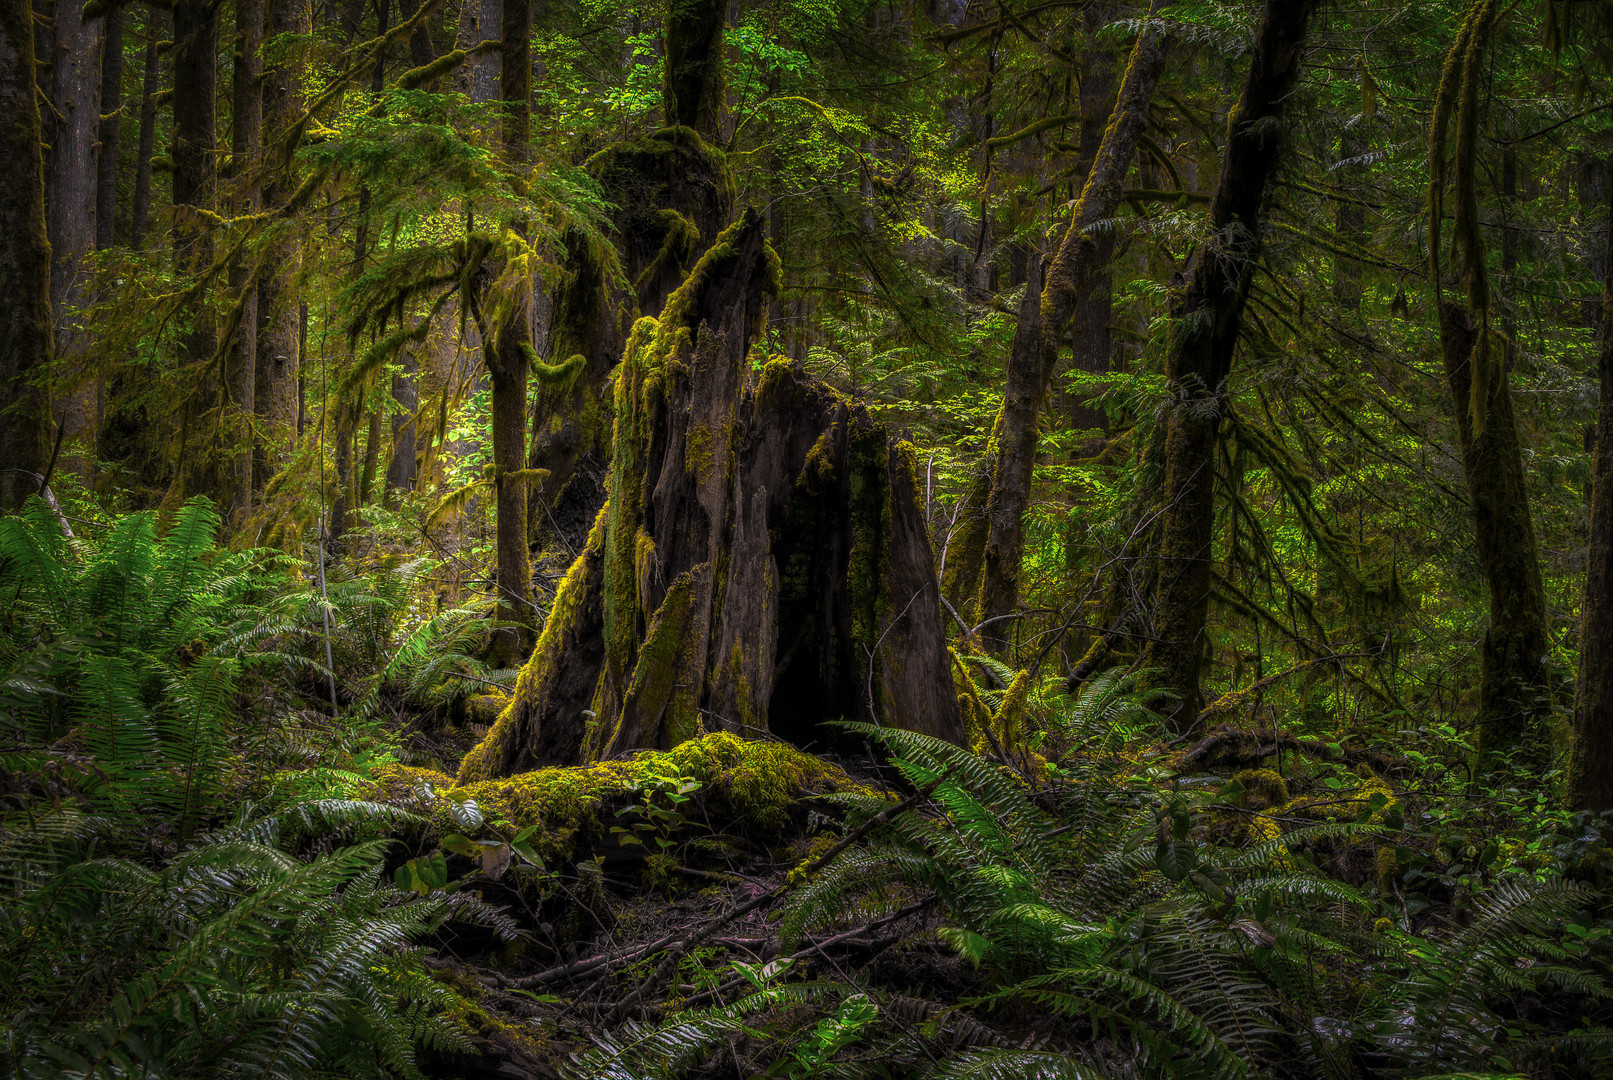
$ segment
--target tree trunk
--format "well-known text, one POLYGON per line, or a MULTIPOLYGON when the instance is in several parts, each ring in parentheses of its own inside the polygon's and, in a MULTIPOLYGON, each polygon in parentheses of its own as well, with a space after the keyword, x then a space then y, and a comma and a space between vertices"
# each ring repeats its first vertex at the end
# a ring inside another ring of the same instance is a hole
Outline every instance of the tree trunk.
MULTIPOLYGON (((257 288, 247 261, 238 254, 231 262, 228 276, 229 296, 239 304, 226 371, 226 443, 232 456, 227 475, 228 519, 234 528, 243 525, 252 505, 252 425, 255 410, 257 331, 257 288)), ((261 193, 258 179, 262 118, 261 63, 264 17, 263 0, 237 0, 232 97, 232 149, 228 175, 234 187, 234 204, 238 214, 257 213, 261 207, 261 193)))
POLYGON ((1108 247, 1089 229, 1114 215, 1121 200, 1124 181, 1164 65, 1166 44, 1162 26, 1151 22, 1140 32, 1115 102, 1114 111, 1057 254, 1047 266, 1038 306, 1033 309, 1034 281, 1029 284, 1011 349, 1003 404, 993 431, 993 463, 989 484, 979 483, 970 500, 984 512, 968 519, 948 555, 948 589, 961 600, 974 599, 973 613, 980 622, 993 622, 999 644, 1006 639, 1007 625, 1000 620, 1018 605, 1018 583, 1024 543, 1023 516, 1029 500, 1041 411, 1064 332, 1088 295, 1108 247))
POLYGON ((522 671, 512 703, 460 770, 461 781, 501 776, 542 765, 594 760, 643 747, 667 747, 709 729, 775 734, 804 745, 829 738, 819 723, 841 717, 871 720, 962 741, 934 573, 910 445, 896 441, 864 411, 782 359, 754 374, 748 349, 766 321, 767 297, 777 291, 777 259, 764 244, 762 221, 752 213, 719 237, 655 321, 641 320, 629 341, 617 380, 611 495, 561 586, 533 656, 522 671))
MULTIPOLYGON (((1113 256, 1117 229, 1103 229, 1096 235, 1091 282, 1069 328, 1072 350, 1071 369, 1092 374, 1104 374, 1110 370, 1113 346, 1110 328, 1113 298, 1112 281, 1106 270, 1113 256)), ((1085 67, 1079 93, 1081 175, 1088 175, 1098 153, 1115 98, 1115 58, 1107 47, 1096 44, 1085 52, 1085 67)), ((1073 428, 1102 432, 1107 422, 1104 413, 1092 405, 1087 394, 1072 394, 1065 409, 1073 428)), ((1095 40, 1099 31, 1114 17, 1113 11, 1094 3, 1084 15, 1088 40, 1095 40)))
POLYGON ((391 377, 391 397, 400 410, 392 415, 392 451, 386 471, 384 503, 391 509, 398 505, 398 495, 414 490, 417 462, 417 429, 416 416, 419 406, 419 364, 416 349, 407 349, 401 359, 401 369, 391 377))
POLYGON ((1430 277, 1438 313, 1442 362, 1454 409, 1463 471, 1473 513, 1476 546, 1490 594, 1490 622, 1482 645, 1478 735, 1479 767, 1490 771, 1515 754, 1513 765, 1539 767, 1549 758, 1546 610, 1523 459, 1506 366, 1508 343, 1491 325, 1491 294, 1485 248, 1480 231, 1477 194, 1480 65, 1499 15, 1494 4, 1476 4, 1471 10, 1448 57, 1436 96, 1431 136, 1429 231, 1430 277), (1447 299, 1441 266, 1447 132, 1455 119, 1453 231, 1465 294, 1466 306, 1447 299))
MULTIPOLYGON (((175 268, 181 276, 198 276, 211 266, 215 253, 212 229, 196 211, 214 211, 216 202, 217 174, 216 143, 216 69, 218 9, 208 0, 176 0, 173 10, 175 36, 173 192, 175 268)), ((172 494, 180 496, 205 485, 217 474, 202 465, 195 448, 204 444, 200 421, 218 403, 220 386, 205 379, 217 349, 217 329, 210 304, 201 297, 188 306, 190 329, 182 336, 181 349, 190 389, 185 405, 180 450, 172 494)))
POLYGON ((731 217, 734 194, 733 180, 722 155, 686 131, 667 129, 641 139, 612 145, 590 159, 587 167, 610 204, 623 277, 635 287, 625 290, 614 287, 612 271, 579 235, 569 236, 568 280, 554 292, 549 337, 549 355, 556 363, 581 355, 581 370, 559 371, 558 377, 541 379, 536 391, 534 434, 528 466, 549 473, 533 486, 531 525, 539 542, 556 541, 573 552, 579 549, 603 501, 612 429, 611 373, 620 361, 630 328, 641 315, 659 316, 668 297, 731 217))
POLYGON ((107 8, 104 26, 104 40, 102 61, 96 208, 96 249, 101 250, 109 249, 115 243, 117 200, 117 185, 119 166, 118 149, 123 101, 123 21, 126 14, 121 6, 114 4, 107 8))
POLYGON ((0 0, 0 116, 7 118, 0 128, 0 185, 7 194, 0 203, 0 292, 7 300, 0 308, 0 507, 17 507, 26 496, 36 493, 50 453, 48 405, 37 380, 51 365, 54 349, 50 301, 51 263, 44 204, 44 169, 40 120, 36 96, 33 10, 29 0, 0 0))
POLYGON ((84 307, 88 306, 96 242, 97 166, 104 16, 97 14, 85 21, 79 0, 58 0, 55 12, 55 41, 52 68, 52 101, 56 118, 51 140, 50 167, 46 201, 52 258, 51 301, 55 324, 55 407, 65 428, 64 461, 87 481, 94 458, 97 395, 81 328, 84 307))
MULTIPOLYGON (((483 354, 491 381, 493 454, 497 491, 497 577, 500 627, 494 633, 490 651, 495 663, 506 668, 520 665, 530 647, 533 610, 527 523, 527 487, 525 474, 527 385, 532 351, 531 280, 518 284, 499 324, 483 336, 483 354)), ((507 161, 525 176, 529 158, 532 0, 502 0, 501 95, 504 104, 503 143, 507 161)))
POLYGON ((1213 528, 1214 462, 1220 419, 1227 409, 1224 383, 1231 370, 1243 310, 1260 247, 1258 214, 1278 162, 1282 109, 1297 80, 1312 0, 1266 0, 1245 87, 1228 121, 1228 141, 1210 214, 1210 238, 1201 244, 1186 274, 1186 284, 1171 309, 1176 328, 1166 366, 1175 399, 1167 417, 1158 576, 1155 595, 1154 636, 1142 662, 1156 671, 1155 681, 1180 695, 1168 712, 1178 730, 1186 729, 1202 710, 1201 667, 1210 590, 1213 528))
POLYGON ((665 30, 665 77, 663 83, 663 110, 666 125, 692 128, 707 140, 718 138, 725 99, 725 69, 722 46, 727 0, 676 0, 667 6, 665 30))
MULTIPOLYGON (((295 440, 298 424, 298 376, 301 357, 300 336, 300 278, 303 249, 299 220, 282 221, 266 236, 257 291, 258 322, 254 402, 259 440, 254 447, 253 492, 260 492, 278 467, 281 453, 295 440)), ((285 139, 304 108, 302 76, 305 47, 282 45, 265 62, 262 83, 262 128, 267 154, 262 200, 268 210, 284 207, 295 190, 297 180, 285 139)), ((268 0, 265 36, 271 40, 281 35, 308 35, 312 33, 312 0, 268 0)))
POLYGON ((1575 690, 1572 749, 1567 780, 1567 802, 1570 809, 1600 811, 1613 809, 1613 185, 1609 186, 1609 206, 1598 355, 1599 399, 1593 455, 1590 519, 1580 633, 1580 657, 1575 690))
POLYGON ((134 192, 131 207, 131 247, 140 251, 144 246, 149 208, 151 173, 151 158, 155 151, 156 115, 159 94, 160 68, 157 43, 161 37, 163 26, 162 11, 154 6, 148 12, 146 23, 147 42, 144 56, 134 192))

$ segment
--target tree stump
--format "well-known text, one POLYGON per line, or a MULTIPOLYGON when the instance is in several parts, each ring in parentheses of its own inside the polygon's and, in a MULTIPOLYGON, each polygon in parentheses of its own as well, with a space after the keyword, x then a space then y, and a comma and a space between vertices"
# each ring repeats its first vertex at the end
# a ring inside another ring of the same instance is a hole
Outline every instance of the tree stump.
POLYGON ((760 219, 750 214, 719 236, 657 318, 642 318, 631 332, 615 382, 615 420, 609 496, 557 594, 552 611, 506 710, 459 770, 461 783, 677 744, 704 731, 723 730, 754 737, 768 732, 806 747, 832 737, 819 725, 840 718, 878 722, 962 742, 962 727, 951 681, 937 584, 909 444, 894 439, 867 411, 784 359, 758 364, 750 347, 778 285, 778 261, 764 241, 760 219))

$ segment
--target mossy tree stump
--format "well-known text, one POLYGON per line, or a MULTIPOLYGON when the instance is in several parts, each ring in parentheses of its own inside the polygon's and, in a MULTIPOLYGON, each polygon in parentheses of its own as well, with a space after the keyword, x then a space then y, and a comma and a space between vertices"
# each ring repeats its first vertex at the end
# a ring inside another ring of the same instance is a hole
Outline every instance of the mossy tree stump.
POLYGON ((580 543, 604 500, 604 478, 608 470, 612 427, 610 400, 613 370, 621 359, 628 334, 639 316, 659 316, 668 298, 732 217, 734 182, 724 155, 688 127, 670 127, 636 140, 611 145, 590 158, 585 166, 614 210, 610 216, 616 255, 596 250, 580 233, 568 237, 567 279, 554 291, 549 353, 555 365, 582 355, 582 367, 566 380, 539 387, 528 466, 550 474, 532 490, 531 530, 538 542, 580 543))
POLYGON ((551 614, 506 710, 460 769, 460 783, 509 775, 541 766, 600 760, 643 748, 664 749, 713 729, 754 736, 769 732, 805 746, 825 738, 820 723, 842 717, 883 723, 962 742, 962 727, 951 681, 932 553, 924 527, 911 446, 896 440, 863 409, 783 359, 756 368, 750 347, 777 287, 778 266, 753 213, 721 235, 669 301, 660 319, 641 318, 630 336, 615 382, 615 424, 608 500, 559 590, 551 614))

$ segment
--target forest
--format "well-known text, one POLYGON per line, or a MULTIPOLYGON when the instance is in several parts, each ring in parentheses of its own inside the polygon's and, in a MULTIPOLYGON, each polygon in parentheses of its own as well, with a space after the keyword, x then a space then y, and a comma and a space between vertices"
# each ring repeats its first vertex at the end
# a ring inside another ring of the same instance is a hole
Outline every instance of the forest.
POLYGON ((1613 1076, 1613 1, 1453 0, 0 0, 0 1078, 734 1080, 1592 1080, 1613 1076))

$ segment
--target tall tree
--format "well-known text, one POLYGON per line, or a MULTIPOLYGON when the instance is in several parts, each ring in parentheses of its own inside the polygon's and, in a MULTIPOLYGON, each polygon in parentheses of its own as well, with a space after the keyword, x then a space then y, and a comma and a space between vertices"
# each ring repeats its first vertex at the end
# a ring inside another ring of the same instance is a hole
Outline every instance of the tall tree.
POLYGON ((1476 546, 1489 592, 1489 622, 1482 645, 1480 699, 1477 719, 1480 762, 1491 768, 1509 753, 1536 762, 1548 755, 1546 721, 1548 714, 1546 608, 1520 438, 1507 371, 1508 344, 1493 315, 1485 245, 1481 234, 1476 183, 1484 61, 1504 12, 1496 0, 1474 0, 1446 57, 1436 94, 1429 143, 1428 253, 1430 280, 1437 307, 1442 363, 1455 414, 1462 466, 1473 515, 1476 546), (1449 298, 1441 249, 1447 179, 1453 191, 1453 240, 1465 303, 1449 298), (1447 160, 1447 145, 1452 125, 1456 135, 1447 160))
POLYGON ((160 93, 161 70, 159 60, 159 42, 163 27, 163 10, 153 5, 148 12, 145 26, 146 46, 144 51, 134 185, 131 207, 131 225, 130 244, 136 250, 140 250, 144 243, 149 213, 151 174, 151 160, 155 147, 157 109, 160 93))
MULTIPOLYGON (((257 287, 258 324, 254 402, 258 443, 254 447, 254 489, 260 492, 278 466, 280 453, 295 435, 298 418, 298 376, 301 359, 301 276, 303 248, 298 219, 279 221, 266 237, 257 287)), ((305 58, 312 29, 312 0, 267 0, 265 36, 273 51, 265 56, 262 87, 262 126, 265 154, 262 202, 269 211, 285 208, 297 186, 292 157, 297 144, 296 129, 304 109, 305 58)))
MULTIPOLYGON (((532 625, 531 567, 527 544, 526 410, 528 377, 532 355, 531 278, 510 283, 508 293, 493 311, 494 323, 485 330, 481 349, 491 380, 493 457, 497 490, 497 578, 500 620, 506 624, 493 635, 492 655, 504 667, 519 665, 533 637, 524 628, 532 625)), ((532 0, 503 0, 501 54, 502 142, 507 161, 524 177, 529 176, 532 0)))
POLYGON ((52 259, 51 300, 56 323, 57 401, 54 406, 64 426, 71 460, 87 480, 94 450, 82 443, 95 440, 97 396, 81 326, 93 273, 93 252, 96 246, 97 148, 100 130, 101 66, 105 16, 72 0, 58 0, 56 7, 51 103, 56 120, 51 141, 50 168, 46 199, 52 259))
POLYGON ((119 163, 118 149, 123 107, 123 78, 124 62, 123 25, 126 14, 121 4, 113 3, 106 10, 101 80, 99 139, 96 209, 96 248, 103 250, 113 246, 115 233, 119 163))
POLYGON ((1211 583, 1216 451, 1221 421, 1229 407, 1226 382, 1232 368, 1243 312, 1260 249, 1260 210, 1278 166, 1283 108, 1297 81, 1313 0, 1266 0, 1242 95, 1227 119, 1227 139, 1215 194, 1210 205, 1208 237, 1197 247, 1172 306, 1173 333, 1166 366, 1173 397, 1167 417, 1153 639, 1145 653, 1144 664, 1157 669, 1157 682, 1178 692, 1169 714, 1179 729, 1190 725, 1202 709, 1201 667, 1211 583))
POLYGON ((663 111, 666 124, 694 128, 703 138, 712 139, 718 136, 724 102, 725 71, 722 42, 727 4, 726 0, 672 0, 667 5, 665 35, 665 77, 663 81, 663 111))
POLYGON ((985 507, 982 517, 969 521, 957 543, 956 561, 949 557, 949 586, 960 599, 975 599, 974 610, 979 622, 1001 621, 1018 603, 1019 576, 1024 546, 1024 514, 1028 503, 1042 412, 1062 339, 1097 282, 1112 246, 1095 227, 1113 217, 1122 199, 1124 179, 1146 123, 1149 107, 1165 64, 1165 34, 1162 26, 1149 20, 1139 32, 1113 110, 1058 251, 1048 265, 1038 297, 1035 280, 1029 281, 1010 353, 1004 399, 992 435, 993 461, 989 481, 978 485, 972 501, 985 507))
MULTIPOLYGON (((252 426, 255 420, 258 308, 257 282, 247 255, 237 252, 228 270, 228 293, 235 307, 231 321, 232 332, 225 378, 227 430, 231 456, 226 484, 230 520, 239 527, 251 509, 253 490, 252 426)), ((261 67, 264 20, 264 0, 237 0, 233 56, 231 152, 228 172, 236 214, 253 215, 261 208, 260 163, 262 116, 261 67)))
MULTIPOLYGON (((200 276, 211 267, 216 250, 209 217, 216 211, 218 166, 216 122, 218 7, 210 0, 176 0, 173 7, 174 31, 174 140, 172 190, 175 218, 173 238, 176 270, 182 275, 200 276)), ((217 349, 217 328, 212 307, 200 293, 186 313, 190 326, 180 342, 188 390, 181 432, 176 491, 183 493, 206 486, 217 477, 213 469, 198 467, 194 448, 203 444, 200 429, 203 417, 211 413, 219 396, 218 382, 207 375, 217 349)))
POLYGON ((1610 183, 1599 339, 1598 358, 1599 397, 1593 449, 1590 519, 1579 641, 1580 659, 1575 688, 1572 750, 1568 772, 1567 803, 1571 809, 1613 810, 1613 187, 1610 183))
POLYGON ((51 264, 44 203, 44 164, 35 72, 33 9, 29 0, 0 0, 0 153, 0 184, 7 193, 0 203, 0 290, 6 301, 0 308, 0 507, 15 507, 24 497, 37 491, 50 452, 48 411, 41 378, 51 364, 54 348, 50 301, 51 264))

